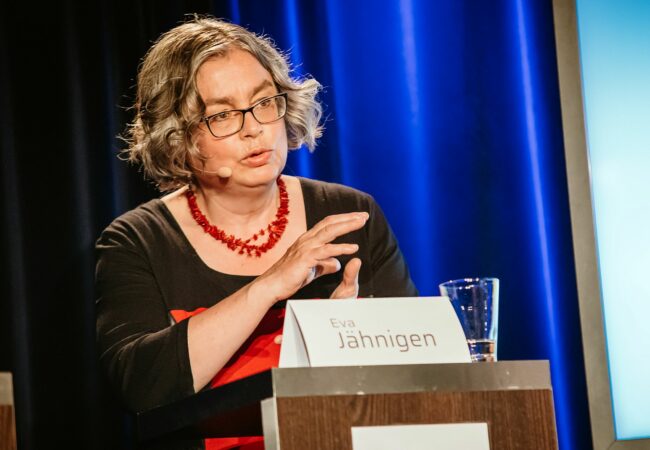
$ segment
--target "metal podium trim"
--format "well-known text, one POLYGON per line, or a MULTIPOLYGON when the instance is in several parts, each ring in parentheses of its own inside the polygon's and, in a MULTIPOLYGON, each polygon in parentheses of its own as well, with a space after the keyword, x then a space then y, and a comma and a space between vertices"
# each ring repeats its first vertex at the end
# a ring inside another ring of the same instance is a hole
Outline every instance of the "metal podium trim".
POLYGON ((316 395, 344 395, 433 391, 473 391, 527 389, 551 389, 549 363, 545 360, 538 361, 514 361, 454 364, 405 365, 333 367, 309 368, 292 368, 272 369, 273 390, 275 397, 292 397, 316 395))

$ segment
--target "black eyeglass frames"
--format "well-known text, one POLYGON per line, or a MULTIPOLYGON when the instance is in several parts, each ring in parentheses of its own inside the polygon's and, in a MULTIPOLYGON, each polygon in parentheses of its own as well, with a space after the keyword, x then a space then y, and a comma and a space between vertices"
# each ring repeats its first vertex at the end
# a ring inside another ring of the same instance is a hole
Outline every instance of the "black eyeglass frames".
POLYGON ((223 111, 202 118, 211 134, 216 138, 224 138, 235 134, 243 129, 245 114, 251 112, 256 121, 262 124, 266 124, 274 122, 282 118, 286 114, 287 106, 287 93, 281 93, 270 97, 263 98, 248 108, 244 109, 235 109, 223 111))

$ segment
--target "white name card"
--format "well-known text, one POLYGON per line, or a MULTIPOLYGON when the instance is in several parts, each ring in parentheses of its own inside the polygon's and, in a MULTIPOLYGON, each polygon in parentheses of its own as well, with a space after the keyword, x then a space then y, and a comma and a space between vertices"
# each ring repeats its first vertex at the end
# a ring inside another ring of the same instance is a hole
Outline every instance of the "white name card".
POLYGON ((340 300, 292 300, 287 302, 279 367, 307 367, 408 364, 451 363, 471 362, 468 346, 461 325, 447 297, 383 298, 340 300))
POLYGON ((382 426, 352 427, 352 444, 353 450, 482 450, 490 450, 487 423, 456 423, 450 424, 403 425, 395 426, 382 426))

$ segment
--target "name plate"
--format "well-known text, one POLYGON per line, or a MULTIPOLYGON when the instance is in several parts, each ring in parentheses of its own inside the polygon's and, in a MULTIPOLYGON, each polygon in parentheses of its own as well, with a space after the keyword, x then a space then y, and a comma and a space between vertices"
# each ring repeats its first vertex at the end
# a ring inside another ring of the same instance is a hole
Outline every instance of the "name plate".
POLYGON ((453 424, 430 424, 356 427, 351 428, 353 450, 392 450, 396 449, 405 450, 490 450, 488 430, 488 423, 455 423, 453 424))
POLYGON ((460 363, 471 362, 468 346, 460 323, 447 297, 410 297, 406 298, 381 298, 342 300, 291 300, 287 302, 279 367, 307 367, 445 363, 460 363))

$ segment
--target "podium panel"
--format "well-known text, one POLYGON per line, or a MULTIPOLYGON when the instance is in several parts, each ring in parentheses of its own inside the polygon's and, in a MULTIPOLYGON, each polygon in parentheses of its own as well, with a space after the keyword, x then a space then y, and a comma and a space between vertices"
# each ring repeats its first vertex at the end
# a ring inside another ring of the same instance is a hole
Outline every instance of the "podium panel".
POLYGON ((532 391, 503 391, 452 393, 417 393, 281 398, 276 400, 279 435, 279 447, 267 436, 267 449, 298 450, 306 449, 337 450, 352 449, 351 426, 363 426, 476 422, 487 422, 491 449, 557 449, 555 430, 552 413, 553 406, 551 392, 536 390, 532 391))

